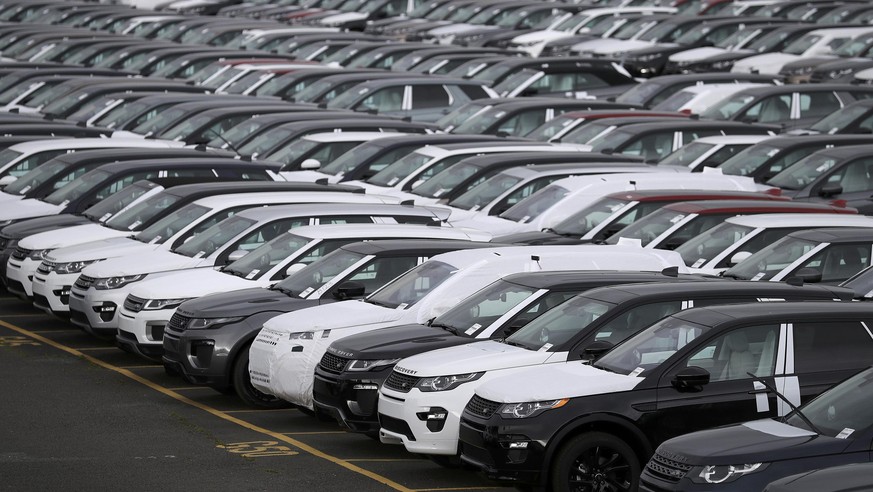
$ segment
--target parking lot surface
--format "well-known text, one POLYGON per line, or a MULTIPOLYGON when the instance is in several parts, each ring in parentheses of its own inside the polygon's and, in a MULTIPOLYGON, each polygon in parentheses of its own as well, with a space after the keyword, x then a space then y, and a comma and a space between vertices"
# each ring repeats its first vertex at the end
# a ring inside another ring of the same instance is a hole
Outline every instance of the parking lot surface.
POLYGON ((423 491, 501 490, 470 471, 443 469, 426 459, 406 453, 402 447, 387 446, 369 438, 344 431, 331 422, 321 422, 294 409, 253 411, 232 395, 224 395, 166 375, 163 367, 119 350, 111 343, 98 340, 62 320, 45 315, 6 293, 0 295, 0 410, 4 419, 0 431, 0 490, 189 490, 215 488, 222 490, 288 490, 423 491))

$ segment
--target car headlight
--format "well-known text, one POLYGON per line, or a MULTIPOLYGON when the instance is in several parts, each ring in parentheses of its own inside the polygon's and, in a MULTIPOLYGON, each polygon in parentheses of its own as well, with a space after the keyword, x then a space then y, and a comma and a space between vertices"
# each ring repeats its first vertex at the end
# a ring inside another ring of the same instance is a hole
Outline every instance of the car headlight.
POLYGON ((289 334, 289 340, 312 340, 314 337, 314 332, 310 331, 305 332, 293 332, 289 334))
POLYGON ((810 73, 814 70, 812 66, 805 66, 803 67, 798 67, 793 69, 789 71, 790 74, 795 75, 802 75, 810 73))
POLYGON ((90 260, 88 261, 77 261, 57 264, 55 268, 55 272, 59 274, 72 274, 79 273, 87 266, 96 262, 98 260, 90 260))
POLYGON ((731 68, 733 66, 734 62, 733 60, 726 60, 722 61, 713 62, 710 66, 714 69, 719 70, 723 70, 731 68))
POLYGON ((712 484, 730 483, 748 474, 763 470, 767 464, 763 463, 756 463, 752 464, 732 465, 715 465, 695 467, 688 475, 693 482, 712 484))
POLYGON ((223 325, 240 321, 246 318, 241 316, 239 317, 207 318, 195 318, 190 320, 186 326, 186 329, 191 330, 217 328, 223 325))
POLYGON ((0 227, 3 227, 8 225, 14 222, 14 219, 9 219, 7 220, 0 220, 0 227))
POLYGON ((641 55, 634 57, 628 59, 634 62, 639 62, 644 63, 653 61, 659 58, 662 55, 655 53, 651 54, 641 55))
POLYGON ((434 392, 451 390, 465 383, 479 379, 485 372, 475 372, 477 373, 431 377, 422 379, 417 383, 416 387, 423 392, 434 392))
POLYGON ((45 260, 48 253, 52 251, 52 249, 43 249, 39 250, 32 250, 28 256, 29 259, 34 260, 40 261, 45 260))
POLYGON ((569 401, 568 397, 563 399, 543 401, 502 404, 498 411, 501 416, 505 418, 528 418, 539 414, 547 410, 559 408, 565 405, 569 401))
POLYGON ((533 41, 521 42, 515 43, 515 44, 520 47, 531 47, 541 43, 541 41, 537 40, 533 41))
POLYGON ((140 274, 136 275, 120 276, 95 279, 94 286, 96 290, 112 290, 121 288, 131 283, 139 281, 143 279, 148 275, 145 274, 140 274))
POLYGON ((181 304, 186 301, 192 298, 176 298, 174 299, 151 299, 147 300, 143 306, 142 310, 160 310, 173 308, 177 308, 181 304))
POLYGON ((397 358, 397 359, 366 360, 353 360, 348 363, 345 370, 352 371, 369 371, 380 367, 391 366, 397 363, 401 359, 397 358))
POLYGON ((847 68, 849 69, 835 70, 828 72, 827 77, 830 79, 836 79, 852 73, 853 69, 847 68))

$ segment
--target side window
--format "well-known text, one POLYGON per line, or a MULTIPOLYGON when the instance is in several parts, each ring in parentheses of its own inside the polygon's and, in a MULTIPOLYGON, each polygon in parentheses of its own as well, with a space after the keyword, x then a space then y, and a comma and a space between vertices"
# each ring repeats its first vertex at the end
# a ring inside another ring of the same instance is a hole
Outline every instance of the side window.
POLYGON ((450 103, 448 94, 442 85, 416 85, 412 87, 412 109, 420 109, 448 107, 450 103))
MULTIPOLYGON (((740 251, 744 252, 755 253, 766 246, 784 237, 790 231, 783 229, 768 229, 763 231, 756 236, 750 239, 744 244, 738 250, 724 258, 715 266, 718 268, 727 268, 731 266, 730 261, 732 256, 740 251)), ((731 244, 736 240, 732 240, 722 248, 718 249, 719 252, 731 244)))
POLYGON ((45 151, 31 156, 19 162, 10 169, 3 174, 19 177, 51 159, 57 156, 67 153, 65 150, 53 150, 49 151, 45 151))
POLYGON ((794 359, 795 372, 799 374, 835 371, 864 367, 873 363, 873 339, 860 322, 836 321, 825 323, 795 323, 793 327, 794 359))
POLYGON ((688 130, 682 132, 683 138, 683 145, 693 141, 704 137, 721 135, 721 132, 717 130, 688 130))
POLYGON ((396 215, 389 218, 385 218, 387 219, 386 223, 391 223, 390 219, 393 219, 396 223, 401 224, 406 224, 429 225, 438 223, 438 219, 434 217, 422 216, 415 216, 417 215, 410 216, 396 215))
POLYGON ((168 177, 181 177, 204 178, 216 178, 216 173, 211 169, 172 169, 167 172, 168 177))
POLYGON ((673 131, 645 135, 635 140, 621 150, 621 154, 642 157, 647 160, 651 159, 658 160, 672 152, 673 142, 673 131))
POLYGON ((681 310, 683 301, 667 301, 642 305, 632 308, 601 326, 595 334, 595 340, 604 340, 614 344, 618 344, 663 318, 681 310))
POLYGON ((806 118, 823 117, 841 108, 840 101, 832 91, 818 91, 810 93, 801 93, 799 96, 800 118, 806 118))
POLYGON ((373 222, 370 216, 364 215, 350 215, 346 216, 326 216, 318 218, 318 225, 329 225, 361 223, 371 223, 373 222))
POLYGON ((480 86, 476 85, 462 85, 458 86, 464 94, 465 94, 472 100, 477 99, 488 98, 489 96, 487 92, 480 86))
POLYGON ((158 176, 158 171, 145 171, 143 172, 135 173, 119 179, 99 190, 94 195, 94 202, 102 200, 139 180, 153 178, 158 176))
POLYGON ((504 133, 511 136, 523 136, 544 123, 546 118, 546 108, 537 108, 532 110, 527 110, 513 116, 506 120, 497 128, 496 133, 504 133))
POLYGON ((462 154, 445 158, 418 175, 416 181, 408 183, 404 186, 404 189, 411 189, 415 185, 417 186, 421 182, 426 180, 441 172, 451 166, 470 156, 462 154))
MULTIPOLYGON (((236 207, 220 211, 210 217, 194 227, 177 240, 173 245, 174 248, 182 244, 188 239, 201 233, 210 227, 242 211, 252 207, 255 205, 236 207)), ((173 234, 187 225, 188 221, 186 219, 186 224, 179 224, 179 226, 173 234)), ((164 236, 169 238, 172 234, 168 234, 164 236)))
POLYGON ((293 228, 309 225, 310 219, 297 217, 279 220, 263 225, 259 227, 235 243, 233 248, 228 249, 228 251, 239 250, 250 251, 277 237, 293 228))
POLYGON ((551 309, 574 297, 579 293, 575 292, 549 292, 524 310, 513 317, 501 330, 494 333, 491 337, 498 338, 505 337, 510 335, 529 322, 551 309))
POLYGON ((500 203, 495 205, 489 213, 489 215, 497 215, 505 211, 517 203, 543 188, 552 182, 567 176, 552 176, 533 181, 513 192, 502 200, 500 203))
POLYGON ((417 257, 407 257, 377 258, 360 270, 348 280, 363 284, 365 288, 365 294, 368 295, 403 273, 417 265, 418 259, 417 257))
POLYGON ((833 173, 827 177, 827 183, 838 183, 842 188, 842 193, 852 193, 873 190, 873 158, 862 158, 851 162, 839 168, 833 173))
POLYGON ((741 151, 746 147, 741 145, 737 146, 731 145, 726 145, 711 155, 705 160, 704 165, 707 167, 717 167, 741 151))
POLYGON ((384 112, 399 111, 403 109, 402 105, 404 92, 404 86, 396 86, 382 89, 375 92, 365 98, 353 108, 359 110, 376 110, 380 112, 384 112))
POLYGON ((873 133, 873 116, 870 116, 857 123, 857 127, 856 131, 859 133, 873 133))
POLYGON ((606 87, 608 84, 600 78, 595 75, 590 73, 572 72, 566 73, 556 73, 546 74, 530 86, 527 91, 534 89, 537 93, 558 92, 565 92, 606 87))
POLYGON ((382 153, 372 160, 369 165, 362 178, 366 178, 376 174, 377 173, 413 151, 421 147, 420 143, 412 146, 398 148, 386 153, 382 153))
POLYGON ((688 240, 705 232, 714 227, 723 223, 725 219, 733 215, 711 215, 699 216, 694 219, 668 237, 664 241, 659 247, 661 249, 674 249, 688 240))
POLYGON ((794 150, 787 153, 783 156, 775 160, 769 164, 767 174, 765 175, 772 177, 802 159, 823 148, 819 146, 813 147, 806 147, 794 150))
POLYGON ((745 121, 765 123, 770 122, 779 122, 788 120, 790 118, 791 102, 791 94, 784 94, 769 97, 762 100, 745 111, 740 119, 745 121))
POLYGON ((307 265, 320 259, 324 256, 342 246, 356 241, 352 239, 335 239, 333 240, 328 240, 320 242, 317 246, 295 261, 297 263, 301 263, 307 265))
POLYGON ((810 268, 821 272, 821 282, 836 282, 845 280, 864 268, 870 265, 871 244, 844 244, 842 245, 833 245, 819 252, 798 268, 810 268))
POLYGON ((53 189, 58 189, 64 186, 73 180, 79 177, 95 167, 91 165, 85 165, 87 166, 82 166, 72 171, 65 174, 53 184, 53 189))
POLYGON ((760 377, 774 376, 779 334, 779 325, 764 325, 747 327, 736 329, 713 340, 687 359, 683 366, 697 366, 709 370, 712 382, 749 379, 748 372, 760 377))

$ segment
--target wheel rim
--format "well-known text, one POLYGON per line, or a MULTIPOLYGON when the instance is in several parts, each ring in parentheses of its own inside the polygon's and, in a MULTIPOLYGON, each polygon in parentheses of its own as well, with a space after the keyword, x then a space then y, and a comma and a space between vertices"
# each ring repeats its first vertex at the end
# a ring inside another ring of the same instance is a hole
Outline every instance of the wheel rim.
POLYGON ((631 468, 630 464, 620 452, 605 446, 595 446, 582 452, 572 464, 569 473, 569 490, 579 492, 598 492, 629 491, 632 485, 631 468))

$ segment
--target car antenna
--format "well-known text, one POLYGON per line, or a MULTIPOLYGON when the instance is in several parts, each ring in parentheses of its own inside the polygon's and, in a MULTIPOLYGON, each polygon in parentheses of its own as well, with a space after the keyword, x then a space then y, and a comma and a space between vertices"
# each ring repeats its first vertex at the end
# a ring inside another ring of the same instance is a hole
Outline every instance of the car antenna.
POLYGON ((209 129, 209 132, 214 135, 224 143, 227 147, 231 149, 235 154, 240 155, 236 147, 234 146, 218 132, 212 129, 209 129))
MULTIPOLYGON (((785 402, 810 428, 812 430, 818 434, 823 436, 823 433, 806 417, 801 410, 771 384, 762 378, 750 372, 745 373, 756 381, 762 384, 768 390, 773 393, 785 402)), ((749 393, 751 394, 755 392, 754 391, 749 393)))

